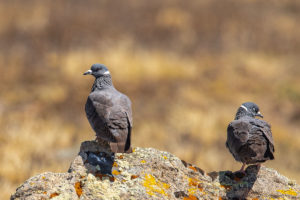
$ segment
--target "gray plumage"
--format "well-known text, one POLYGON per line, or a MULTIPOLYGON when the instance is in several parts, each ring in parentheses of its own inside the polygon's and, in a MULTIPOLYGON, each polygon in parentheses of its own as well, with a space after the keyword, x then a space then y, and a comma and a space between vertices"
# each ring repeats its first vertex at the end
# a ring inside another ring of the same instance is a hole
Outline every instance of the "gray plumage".
POLYGON ((250 102, 246 102, 239 108, 236 114, 235 120, 230 123, 227 129, 227 137, 226 146, 234 157, 236 161, 242 162, 244 164, 255 164, 264 162, 267 160, 274 160, 274 144, 270 125, 266 122, 262 120, 254 118, 256 116, 263 117, 259 111, 259 107, 255 104, 250 102))
POLYGON ((97 140, 101 141, 108 142, 112 151, 116 153, 131 152, 131 140, 132 118, 131 102, 129 98, 115 89, 112 83, 110 73, 104 65, 100 64, 93 64, 91 69, 84 73, 84 75, 90 74, 95 77, 95 81, 92 87, 91 93, 89 95, 85 105, 85 109, 86 115, 91 126, 96 133, 97 140))

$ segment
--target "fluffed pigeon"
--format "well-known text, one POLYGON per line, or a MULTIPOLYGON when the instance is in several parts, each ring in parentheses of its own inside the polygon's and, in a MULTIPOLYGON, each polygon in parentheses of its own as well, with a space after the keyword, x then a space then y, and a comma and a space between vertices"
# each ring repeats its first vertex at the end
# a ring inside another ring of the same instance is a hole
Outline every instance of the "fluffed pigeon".
POLYGON ((259 107, 254 103, 250 102, 246 102, 241 105, 237 111, 235 118, 228 126, 227 131, 227 137, 226 146, 237 162, 243 162, 242 168, 239 170, 243 172, 246 164, 259 164, 268 160, 274 160, 274 144, 270 125, 265 121, 254 118, 257 116, 263 118, 259 110, 259 107))
POLYGON ((88 97, 87 101, 85 105, 85 109, 86 115, 91 126, 96 133, 96 139, 101 142, 98 143, 104 142, 109 144, 112 152, 116 153, 131 152, 131 141, 132 119, 132 115, 131 102, 129 98, 125 95, 116 90, 113 85, 110 73, 106 66, 102 64, 93 64, 90 70, 86 71, 83 75, 92 75, 95 77, 95 81, 92 87, 91 92, 88 97))

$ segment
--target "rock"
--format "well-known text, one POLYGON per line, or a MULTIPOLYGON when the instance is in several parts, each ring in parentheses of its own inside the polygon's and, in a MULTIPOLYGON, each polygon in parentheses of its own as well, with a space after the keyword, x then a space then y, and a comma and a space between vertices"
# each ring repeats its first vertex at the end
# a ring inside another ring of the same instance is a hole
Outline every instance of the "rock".
POLYGON ((39 199, 51 199, 55 200, 64 199, 113 199, 115 200, 122 199, 126 200, 131 199, 182 199, 186 200, 209 199, 300 199, 300 186, 287 178, 281 175, 277 171, 265 167, 249 166, 246 171, 246 174, 240 174, 229 171, 212 172, 208 173, 193 165, 186 163, 175 156, 167 152, 163 152, 152 148, 135 148, 132 154, 118 154, 112 155, 112 153, 102 148, 94 141, 87 141, 82 143, 80 151, 78 155, 71 164, 69 171, 66 173, 55 173, 47 172, 36 176, 29 179, 16 190, 16 193, 11 196, 11 199, 28 199, 32 200, 39 199), (89 163, 89 157, 99 156, 99 160, 103 158, 99 152, 105 152, 105 158, 109 158, 106 164, 98 163, 94 160, 89 163), (103 169, 108 167, 111 162, 111 168, 103 173, 103 169), (110 159, 114 159, 112 163, 110 159), (93 156, 88 156, 92 153, 93 156))

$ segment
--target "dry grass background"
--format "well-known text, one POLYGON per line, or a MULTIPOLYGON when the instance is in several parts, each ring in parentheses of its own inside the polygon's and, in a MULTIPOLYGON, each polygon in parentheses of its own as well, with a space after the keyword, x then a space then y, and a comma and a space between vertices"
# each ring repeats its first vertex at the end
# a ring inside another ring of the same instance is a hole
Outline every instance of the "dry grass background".
POLYGON ((147 0, 114 1, 104 0, 70 1, 49 0, 7 1, 1 0, 0 5, 0 131, 0 197, 7 199, 17 186, 31 176, 46 171, 65 172, 76 154, 82 141, 94 139, 94 134, 85 118, 84 104, 93 81, 91 77, 83 77, 82 73, 94 63, 99 62, 106 64, 111 71, 115 86, 133 100, 134 119, 133 142, 134 146, 153 147, 170 152, 189 162, 193 163, 207 171, 216 170, 235 170, 240 167, 225 148, 226 131, 227 125, 233 118, 238 106, 245 101, 254 101, 260 106, 266 120, 272 124, 276 150, 276 160, 265 164, 300 182, 300 68, 299 64, 300 46, 300 2, 292 0, 273 0, 267 1, 249 0, 241 1, 237 0, 167 1, 152 0, 150 4, 147 0))

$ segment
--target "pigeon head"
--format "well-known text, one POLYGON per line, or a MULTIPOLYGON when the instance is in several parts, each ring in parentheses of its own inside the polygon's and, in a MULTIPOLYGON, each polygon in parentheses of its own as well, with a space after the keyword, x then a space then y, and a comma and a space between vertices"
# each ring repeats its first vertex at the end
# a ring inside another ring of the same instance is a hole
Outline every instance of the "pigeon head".
POLYGON ((92 75, 96 78, 103 77, 101 76, 106 76, 110 75, 110 73, 106 66, 102 64, 93 64, 91 67, 91 69, 85 72, 83 75, 92 75))
POLYGON ((263 118, 263 115, 260 113, 259 108, 255 103, 251 102, 246 102, 242 104, 239 108, 236 114, 235 120, 236 119, 238 119, 244 116, 246 116, 253 117, 253 118, 257 116, 263 118))

